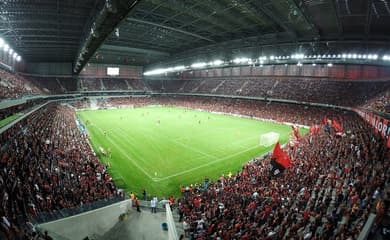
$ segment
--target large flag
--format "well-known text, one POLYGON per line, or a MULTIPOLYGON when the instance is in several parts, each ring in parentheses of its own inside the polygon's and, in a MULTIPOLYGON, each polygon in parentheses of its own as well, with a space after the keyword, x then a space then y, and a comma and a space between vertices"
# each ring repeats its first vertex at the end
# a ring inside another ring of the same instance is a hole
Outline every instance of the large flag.
POLYGON ((270 173, 274 176, 278 176, 282 174, 284 170, 290 166, 291 162, 291 161, 287 153, 284 152, 280 147, 280 146, 279 142, 277 142, 274 149, 271 160, 270 173))
POLYGON ((323 119, 323 124, 326 125, 327 125, 327 117, 325 115, 323 119))
POLYGON ((388 136, 387 147, 390 148, 390 136, 388 136))
POLYGON ((291 127, 293 130, 295 136, 298 141, 302 140, 301 139, 300 133, 299 132, 298 127, 291 125, 291 127))
POLYGON ((316 126, 315 125, 311 125, 310 130, 310 134, 311 136, 315 135, 316 131, 316 126))
POLYGON ((338 124, 336 120, 333 120, 332 123, 333 127, 335 128, 337 132, 342 132, 343 130, 343 128, 338 124))

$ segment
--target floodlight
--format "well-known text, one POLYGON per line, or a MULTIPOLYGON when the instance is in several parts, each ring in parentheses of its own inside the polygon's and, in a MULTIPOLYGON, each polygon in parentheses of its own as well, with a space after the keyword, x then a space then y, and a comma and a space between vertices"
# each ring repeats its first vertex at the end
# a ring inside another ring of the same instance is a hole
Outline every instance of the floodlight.
POLYGON ((9 49, 9 45, 7 44, 5 44, 3 48, 4 52, 7 52, 9 49))
POLYGON ((17 53, 15 51, 12 56, 13 56, 14 60, 17 56, 17 53))
POLYGON ((21 56, 17 56, 16 60, 19 62, 21 61, 21 56))
POLYGON ((217 66, 221 65, 225 62, 221 60, 216 60, 212 62, 212 65, 217 66))
POLYGON ((201 68, 206 66, 208 64, 204 62, 198 62, 200 63, 195 63, 190 66, 193 68, 201 68))
POLYGON ((184 70, 185 68, 185 66, 177 66, 173 68, 176 72, 177 71, 184 70))
POLYGON ((332 67, 334 65, 332 63, 328 63, 327 65, 328 67, 332 67))

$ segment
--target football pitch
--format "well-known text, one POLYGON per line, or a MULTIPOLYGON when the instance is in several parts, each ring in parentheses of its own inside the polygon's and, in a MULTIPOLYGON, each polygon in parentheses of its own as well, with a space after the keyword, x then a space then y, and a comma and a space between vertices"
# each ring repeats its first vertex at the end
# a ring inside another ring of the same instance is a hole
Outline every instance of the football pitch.
MULTIPOLYGON (((272 132, 280 134, 279 141, 283 143, 287 142, 292 127, 283 125, 243 118, 185 109, 169 107, 142 107, 144 108, 78 111, 77 114, 87 128, 93 148, 101 161, 110 164, 109 173, 118 187, 124 189, 128 194, 131 190, 140 197, 144 187, 148 195, 155 195, 159 197, 180 196, 180 184, 185 186, 196 183, 203 183, 206 176, 214 182, 223 174, 234 173, 241 169, 242 165, 255 157, 272 150, 273 146, 263 147, 259 146, 260 135, 272 132), (111 152, 111 157, 103 155, 101 149, 106 152, 111 152)), ((301 134, 306 133, 306 129, 300 129, 301 134)))

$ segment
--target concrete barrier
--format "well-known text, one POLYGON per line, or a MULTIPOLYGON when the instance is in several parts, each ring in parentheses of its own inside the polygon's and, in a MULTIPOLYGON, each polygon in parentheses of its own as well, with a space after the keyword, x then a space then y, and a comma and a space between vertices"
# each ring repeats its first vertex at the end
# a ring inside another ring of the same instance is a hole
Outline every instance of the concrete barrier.
POLYGON ((169 240, 178 240, 178 235, 176 229, 176 228, 173 217, 170 206, 167 202, 166 207, 166 213, 168 229, 168 234, 169 240))
POLYGON ((64 239, 81 240, 88 237, 93 239, 95 235, 96 236, 100 236, 112 228, 119 220, 120 215, 129 211, 133 211, 131 209, 132 204, 130 199, 94 210, 73 216, 39 225, 38 227, 44 231, 46 230, 51 233, 55 236, 63 237, 64 239))

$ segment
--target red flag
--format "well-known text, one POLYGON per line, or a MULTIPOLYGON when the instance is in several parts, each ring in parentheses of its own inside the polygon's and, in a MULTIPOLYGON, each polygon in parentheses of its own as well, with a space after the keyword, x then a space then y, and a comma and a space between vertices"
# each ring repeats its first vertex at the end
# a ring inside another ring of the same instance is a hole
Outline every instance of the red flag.
POLYGON ((387 128, 388 124, 388 120, 386 119, 383 120, 382 133, 382 138, 385 138, 386 136, 387 128))
POLYGON ((388 148, 390 148, 390 136, 388 136, 387 147, 388 148))
POLYGON ((298 141, 300 141, 301 137, 298 129, 296 126, 291 125, 292 130, 293 128, 294 134, 295 136, 298 141))
POLYGON ((318 125, 316 125, 316 133, 319 134, 322 128, 322 124, 318 125))
POLYGON ((313 124, 310 128, 310 135, 313 136, 314 135, 316 131, 316 128, 313 124))
POLYGON ((277 142, 274 149, 272 156, 273 160, 274 158, 276 162, 285 168, 289 168, 288 167, 291 163, 291 161, 288 155, 288 154, 281 150, 279 142, 277 142))
POLYGON ((333 127, 335 128, 337 132, 342 132, 343 130, 343 128, 338 124, 336 120, 333 120, 332 123, 333 127))

